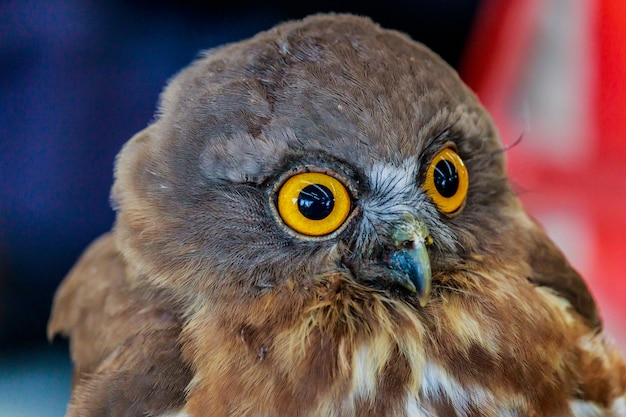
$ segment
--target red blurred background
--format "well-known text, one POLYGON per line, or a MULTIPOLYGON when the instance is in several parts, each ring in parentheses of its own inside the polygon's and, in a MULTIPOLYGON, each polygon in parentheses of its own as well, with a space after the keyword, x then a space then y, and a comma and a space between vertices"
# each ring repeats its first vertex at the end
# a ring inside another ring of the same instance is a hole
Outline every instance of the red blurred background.
POLYGON ((607 328, 621 346, 626 347, 626 185, 626 4, 621 0, 575 1, 561 0, 484 0, 479 8, 461 66, 461 75, 477 93, 494 118, 505 144, 512 147, 507 154, 510 174, 527 209, 544 227, 562 249, 575 268, 584 276, 597 300, 607 328))

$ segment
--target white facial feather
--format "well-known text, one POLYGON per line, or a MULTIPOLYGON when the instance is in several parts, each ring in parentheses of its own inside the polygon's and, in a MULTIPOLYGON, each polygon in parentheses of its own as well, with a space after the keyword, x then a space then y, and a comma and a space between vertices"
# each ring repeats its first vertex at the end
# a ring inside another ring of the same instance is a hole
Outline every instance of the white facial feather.
POLYGON ((388 233, 394 222, 403 221, 408 216, 412 216, 422 219, 428 227, 435 242, 439 247, 454 248, 457 241, 456 237, 452 229, 438 219, 438 211, 418 182, 418 163, 413 159, 408 159, 399 164, 377 162, 372 165, 367 174, 370 186, 370 192, 362 200, 363 217, 357 242, 357 247, 369 253, 371 248, 381 243, 381 235, 388 233))
POLYGON ((397 218, 398 214, 412 214, 415 210, 416 206, 423 198, 416 185, 417 170, 418 168, 415 161, 408 160, 403 162, 401 166, 396 166, 391 164, 378 162, 373 165, 368 175, 370 182, 371 192, 372 198, 364 202, 363 206, 365 211, 365 216, 370 216, 374 215, 381 221, 391 221, 397 218))

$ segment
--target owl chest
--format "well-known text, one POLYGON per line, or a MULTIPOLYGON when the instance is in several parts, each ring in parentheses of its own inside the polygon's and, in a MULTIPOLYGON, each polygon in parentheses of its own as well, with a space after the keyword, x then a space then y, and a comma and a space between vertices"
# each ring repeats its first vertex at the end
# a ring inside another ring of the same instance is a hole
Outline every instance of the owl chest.
MULTIPOLYGON (((315 366, 310 368, 301 363, 290 362, 285 355, 281 357, 282 363, 271 362, 270 367, 231 370, 220 379, 213 379, 206 385, 191 390, 186 406, 177 413, 167 414, 161 417, 266 417, 287 416, 316 417, 378 417, 382 416, 405 417, 468 417, 539 416, 546 415, 539 406, 519 392, 488 389, 486 385, 461 383, 450 370, 432 361, 411 361, 400 345, 387 346, 380 340, 378 345, 361 345, 350 354, 343 352, 341 343, 337 346, 334 366, 326 367, 316 362, 315 354, 301 357, 315 366)), ((595 408, 576 408, 566 403, 557 415, 582 417, 600 415, 595 408)), ((329 359, 322 354, 317 356, 323 361, 329 359)), ((270 360, 271 350, 263 360, 270 360)))
MULTIPOLYGON (((493 407, 493 413, 473 413, 467 410, 472 410, 477 400, 486 401, 493 405, 496 400, 493 393, 474 387, 472 391, 451 379, 447 372, 437 365, 410 359, 405 348, 385 338, 352 349, 339 342, 336 347, 320 344, 316 352, 310 351, 302 357, 292 357, 287 353, 279 354, 270 350, 262 360, 272 364, 255 369, 250 368, 233 370, 221 380, 213 379, 208 384, 191 391, 188 403, 182 411, 170 417, 203 417, 207 416, 254 417, 286 416, 319 417, 380 416, 409 417, 516 415, 503 413, 493 407), (281 358, 281 363, 271 362, 273 352, 281 358)), ((413 359, 425 357, 417 354, 413 359)))

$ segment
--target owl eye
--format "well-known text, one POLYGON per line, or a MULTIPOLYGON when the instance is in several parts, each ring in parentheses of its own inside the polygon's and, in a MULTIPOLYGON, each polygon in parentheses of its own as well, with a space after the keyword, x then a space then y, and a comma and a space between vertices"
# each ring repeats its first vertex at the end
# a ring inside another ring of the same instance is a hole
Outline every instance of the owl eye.
POLYGON ((331 233, 339 228, 345 221, 349 215, 351 204, 351 198, 345 186, 338 180, 327 174, 315 172, 307 172, 294 175, 287 180, 278 191, 277 202, 278 214, 287 225, 295 231, 301 234, 311 236, 322 236, 331 233))
POLYGON ((433 159, 426 173, 426 178, 423 187, 426 192, 442 212, 450 214, 458 210, 463 204, 467 194, 469 182, 468 173, 464 163, 458 154, 451 148, 443 148, 433 159))

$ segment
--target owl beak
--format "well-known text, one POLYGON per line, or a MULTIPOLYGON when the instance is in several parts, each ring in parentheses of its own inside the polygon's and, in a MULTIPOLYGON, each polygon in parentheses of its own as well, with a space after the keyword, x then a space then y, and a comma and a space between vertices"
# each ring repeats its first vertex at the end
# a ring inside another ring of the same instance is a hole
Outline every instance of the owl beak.
POLYGON ((397 250, 392 253, 388 260, 388 266, 392 271, 393 277, 403 286, 411 292, 416 293, 421 306, 424 307, 428 303, 431 286, 431 269, 430 262, 426 246, 432 243, 428 229, 424 223, 418 219, 411 219, 401 223, 395 227, 392 236, 392 241, 397 250))

